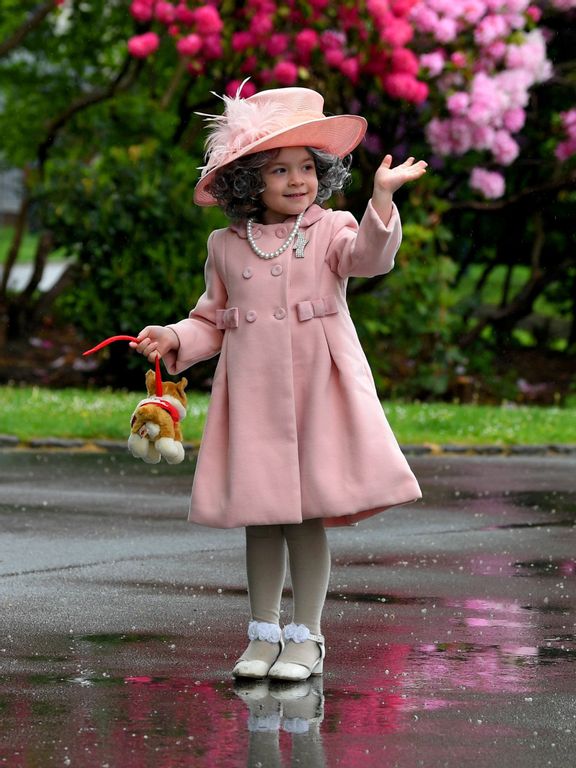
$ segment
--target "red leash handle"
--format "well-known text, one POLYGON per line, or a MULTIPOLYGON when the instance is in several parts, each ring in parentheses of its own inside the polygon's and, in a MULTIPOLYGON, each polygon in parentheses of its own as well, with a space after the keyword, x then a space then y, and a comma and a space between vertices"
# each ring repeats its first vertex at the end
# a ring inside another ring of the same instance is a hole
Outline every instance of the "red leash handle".
MULTIPOLYGON (((98 351, 110 344, 117 341, 123 341, 138 342, 138 338, 128 335, 116 335, 106 339, 87 351, 83 352, 83 356, 89 355, 98 351)), ((163 389, 160 365, 160 356, 158 354, 155 360, 155 393, 157 397, 163 397, 163 389)))

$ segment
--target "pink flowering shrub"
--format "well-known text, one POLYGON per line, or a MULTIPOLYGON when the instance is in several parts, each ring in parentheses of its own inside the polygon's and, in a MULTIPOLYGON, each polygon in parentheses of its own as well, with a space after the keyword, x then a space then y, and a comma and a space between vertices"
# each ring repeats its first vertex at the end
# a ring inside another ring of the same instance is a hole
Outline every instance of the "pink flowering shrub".
MULTIPOLYGON (((509 166, 517 159, 520 149, 517 135, 524 127, 531 89, 552 77, 552 65, 548 59, 545 32, 536 26, 541 17, 540 9, 529 4, 529 0, 471 0, 465 3, 445 2, 441 0, 420 0, 413 8, 410 18, 419 34, 419 39, 424 50, 420 57, 420 64, 429 77, 434 114, 426 128, 426 135, 434 152, 441 156, 460 156, 480 152, 487 163, 502 167, 509 166)), ((475 167, 471 177, 471 187, 487 198, 503 196, 505 189, 503 171, 489 173, 475 167)))
MULTIPOLYGON (((326 0, 311 0, 310 4, 295 0, 282 4, 272 0, 249 0, 225 17, 218 2, 189 0, 172 3, 165 0, 132 0, 129 11, 138 23, 164 26, 175 42, 177 52, 188 59, 191 71, 203 73, 207 62, 224 58, 236 67, 236 72, 247 74, 260 86, 293 85, 319 72, 340 76, 356 85, 366 74, 387 97, 417 104, 424 102, 428 95, 428 86, 420 74, 418 57, 408 48, 415 32, 409 16, 416 0, 370 0, 362 10, 354 0, 334 4, 326 0)), ((138 35, 130 41, 129 49, 132 54, 142 57, 154 53, 154 49, 131 42, 142 37, 138 35)))
MULTIPOLYGON (((368 0, 362 5, 353 0, 331 3, 327 0, 251 0, 228 7, 214 0, 131 0, 130 11, 137 24, 147 27, 129 41, 128 48, 133 57, 145 58, 157 52, 162 34, 169 35, 179 56, 185 59, 190 76, 206 75, 212 81, 223 81, 222 90, 231 95, 246 76, 251 78, 243 93, 248 96, 254 88, 307 84, 311 80, 327 83, 341 79, 355 88, 362 86, 356 109, 367 113, 402 101, 413 110, 432 152, 441 158, 459 158, 474 191, 489 199, 505 195, 504 170, 519 158, 532 90, 552 77, 553 69, 549 57, 545 13, 569 12, 576 7, 576 0, 429 0, 368 0)), ((562 133, 554 155, 561 163, 575 154, 574 109, 561 116, 562 133)), ((374 136, 365 143, 368 150, 381 144, 374 136)))

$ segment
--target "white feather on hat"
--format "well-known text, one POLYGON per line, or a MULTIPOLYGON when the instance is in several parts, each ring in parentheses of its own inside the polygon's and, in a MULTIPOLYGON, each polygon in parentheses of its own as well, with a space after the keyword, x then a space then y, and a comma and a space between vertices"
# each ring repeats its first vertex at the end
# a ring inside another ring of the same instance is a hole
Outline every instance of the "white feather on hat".
POLYGON ((210 133, 205 142, 205 165, 201 168, 205 172, 229 160, 230 156, 239 152, 245 147, 282 128, 291 112, 289 108, 277 101, 258 102, 239 97, 244 82, 234 97, 224 96, 219 97, 224 101, 225 109, 223 115, 202 115, 206 120, 210 133))

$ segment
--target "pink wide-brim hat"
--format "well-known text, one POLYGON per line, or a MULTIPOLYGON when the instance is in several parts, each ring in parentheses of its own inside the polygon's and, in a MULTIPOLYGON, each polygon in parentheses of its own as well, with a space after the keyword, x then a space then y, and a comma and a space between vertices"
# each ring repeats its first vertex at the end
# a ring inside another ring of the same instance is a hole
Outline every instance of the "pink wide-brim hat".
POLYGON ((317 92, 308 88, 288 87, 259 92, 248 98, 241 98, 238 92, 234 98, 224 96, 225 108, 224 114, 220 116, 205 115, 210 126, 210 133, 206 142, 206 162, 194 192, 194 201, 201 206, 217 205, 217 200, 209 193, 209 188, 218 170, 241 157, 258 152, 277 148, 303 146, 322 150, 339 157, 347 155, 363 140, 367 127, 366 119, 357 115, 345 115, 327 116, 323 114, 324 98, 317 92))

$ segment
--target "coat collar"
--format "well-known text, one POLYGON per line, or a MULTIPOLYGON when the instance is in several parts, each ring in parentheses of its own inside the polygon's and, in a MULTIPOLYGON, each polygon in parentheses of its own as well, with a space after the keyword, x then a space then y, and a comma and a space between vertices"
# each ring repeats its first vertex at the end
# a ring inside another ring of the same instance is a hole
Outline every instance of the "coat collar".
MULTIPOLYGON (((312 204, 306 211, 300 225, 300 229, 304 229, 314 224, 330 212, 330 209, 325 209, 316 204, 312 204)), ((245 222, 231 223, 228 228, 240 236, 243 240, 247 238, 245 222)), ((259 224, 257 225, 265 231, 269 228, 271 229, 280 225, 276 224, 268 225, 259 224)), ((285 220, 284 224, 290 227, 294 222, 296 217, 291 217, 285 220)))

